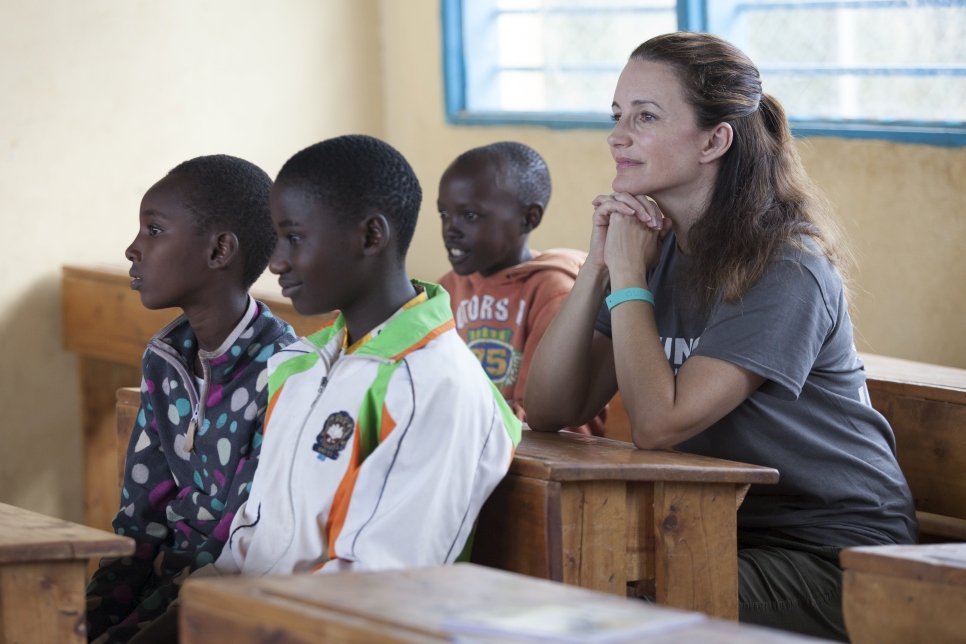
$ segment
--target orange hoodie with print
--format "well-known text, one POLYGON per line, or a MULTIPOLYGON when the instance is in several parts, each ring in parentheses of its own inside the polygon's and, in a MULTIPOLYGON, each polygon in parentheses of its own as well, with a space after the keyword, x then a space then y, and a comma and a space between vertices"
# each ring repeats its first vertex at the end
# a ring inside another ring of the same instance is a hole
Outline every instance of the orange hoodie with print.
MULTIPOLYGON (((458 333, 477 357, 488 375, 521 420, 527 420, 522 405, 530 363, 541 339, 572 288, 579 270, 586 258, 586 252, 569 249, 554 249, 541 253, 533 251, 534 259, 485 277, 478 273, 463 277, 450 270, 439 282, 449 293, 458 333)), ((599 435, 606 409, 597 418, 575 431, 599 435)))

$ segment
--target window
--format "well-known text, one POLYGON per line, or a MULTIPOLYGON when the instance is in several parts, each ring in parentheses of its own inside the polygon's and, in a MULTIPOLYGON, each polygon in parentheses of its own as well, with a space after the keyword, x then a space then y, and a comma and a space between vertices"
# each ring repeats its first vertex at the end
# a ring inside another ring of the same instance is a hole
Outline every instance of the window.
POLYGON ((966 146, 966 0, 443 0, 444 55, 447 113, 451 122, 466 124, 536 123, 557 127, 610 127, 610 104, 617 77, 630 52, 648 37, 678 29, 706 30, 728 39, 748 54, 761 69, 764 87, 784 104, 796 134, 826 134, 966 146))

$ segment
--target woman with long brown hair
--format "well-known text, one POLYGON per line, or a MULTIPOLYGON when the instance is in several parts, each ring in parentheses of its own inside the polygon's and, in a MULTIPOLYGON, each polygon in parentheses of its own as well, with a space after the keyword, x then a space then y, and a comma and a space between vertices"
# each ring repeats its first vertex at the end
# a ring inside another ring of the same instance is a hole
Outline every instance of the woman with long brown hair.
POLYGON ((567 300, 544 337, 532 364, 525 400, 530 427, 550 432, 585 423, 620 389, 638 448, 667 448, 778 468, 781 478, 776 486, 753 486, 738 513, 740 620, 846 640, 841 609, 841 576, 837 551, 850 546, 915 542, 918 531, 910 492, 896 461, 894 436, 887 422, 869 404, 863 365, 855 350, 842 271, 849 258, 826 203, 804 174, 782 106, 762 90, 758 70, 742 51, 709 34, 677 33, 652 38, 635 50, 619 78, 613 105, 615 126, 608 140, 616 165, 613 193, 596 197, 589 255, 567 300))

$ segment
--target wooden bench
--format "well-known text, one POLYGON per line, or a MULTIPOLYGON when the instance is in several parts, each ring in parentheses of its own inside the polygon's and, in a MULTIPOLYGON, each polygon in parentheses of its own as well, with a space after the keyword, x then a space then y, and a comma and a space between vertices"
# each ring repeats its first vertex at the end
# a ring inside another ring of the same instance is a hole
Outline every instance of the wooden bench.
POLYGON ((36 642, 79 643, 86 642, 86 605, 85 592, 88 560, 104 557, 121 557, 133 555, 136 546, 132 539, 39 514, 0 503, 0 637, 2 642, 36 642))
POLYGON ((966 544, 950 543, 909 546, 885 546, 849 549, 842 552, 841 561, 843 568, 843 607, 845 620, 850 637, 855 644, 903 644, 911 642, 961 642, 966 640, 966 544))
MULTIPOLYGON (((181 644, 254 644, 268 641, 304 644, 330 640, 344 643, 381 642, 450 642, 455 640, 454 621, 540 614, 570 614, 611 615, 630 626, 651 630, 628 641, 647 641, 656 644, 678 644, 682 642, 774 643, 818 641, 771 630, 746 626, 660 608, 639 601, 625 599, 468 564, 447 567, 385 572, 187 580, 181 593, 180 632, 181 644)), ((507 637, 473 637, 474 642, 507 642, 507 637)), ((598 641, 589 638, 608 632, 599 626, 580 641, 598 641)))
MULTIPOLYGON (((63 332, 65 349, 78 354, 81 386, 83 439, 85 524, 110 531, 112 519, 119 507, 119 489, 115 480, 117 444, 115 412, 117 388, 137 386, 141 378, 141 359, 149 339, 180 312, 174 309, 149 311, 141 305, 138 293, 131 290, 127 268, 107 266, 99 267, 64 266, 62 280, 63 332)), ((291 324, 300 335, 309 334, 323 325, 331 316, 302 316, 296 313, 289 300, 277 294, 253 291, 253 296, 266 304, 279 316, 291 324)))
POLYGON ((870 401, 889 421, 896 436, 897 458, 912 491, 923 545, 866 547, 843 550, 840 560, 843 570, 843 609, 850 637, 856 642, 960 641, 966 637, 966 544, 936 542, 966 540, 966 370, 951 368, 879 356, 862 355, 868 369, 870 401))
POLYGON ((897 447, 897 459, 912 492, 920 525, 922 542, 953 541, 966 541, 966 370, 946 367, 868 354, 861 354, 869 374, 868 387, 872 405, 887 418, 895 434, 897 447))
POLYGON ((734 620, 738 618, 736 511, 751 484, 775 484, 780 476, 774 469, 675 452, 639 450, 624 442, 567 433, 552 434, 525 431, 507 476, 486 503, 480 515, 472 555, 476 563, 618 595, 627 595, 630 581, 641 594, 655 594, 658 603, 734 620))
POLYGON ((140 389, 133 387, 118 389, 116 393, 116 452, 118 480, 118 489, 123 486, 125 464, 127 450, 140 407, 140 389))

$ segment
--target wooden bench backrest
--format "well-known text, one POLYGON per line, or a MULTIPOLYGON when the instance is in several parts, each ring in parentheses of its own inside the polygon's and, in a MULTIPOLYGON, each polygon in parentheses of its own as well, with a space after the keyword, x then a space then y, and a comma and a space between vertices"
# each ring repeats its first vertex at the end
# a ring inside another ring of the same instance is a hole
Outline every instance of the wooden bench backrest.
POLYGON ((870 398, 874 407, 888 419, 896 438, 898 462, 911 488, 925 541, 942 540, 966 540, 966 370, 946 367, 863 353, 862 358, 866 365, 870 398))
POLYGON ((123 485, 125 462, 127 450, 139 410, 140 402, 140 391, 136 388, 122 388, 117 390, 116 416, 117 446, 118 488, 123 485))

